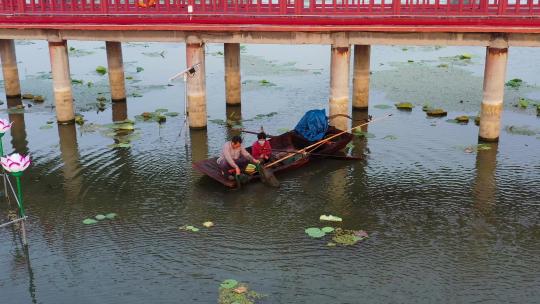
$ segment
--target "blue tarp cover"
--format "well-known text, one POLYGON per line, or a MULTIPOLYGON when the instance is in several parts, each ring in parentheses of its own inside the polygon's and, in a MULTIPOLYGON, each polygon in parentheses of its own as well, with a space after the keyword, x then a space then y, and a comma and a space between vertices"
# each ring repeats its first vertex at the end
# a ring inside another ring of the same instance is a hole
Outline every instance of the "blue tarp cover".
POLYGON ((303 136, 306 140, 311 141, 317 141, 321 140, 324 136, 328 129, 328 120, 324 109, 319 110, 311 110, 305 113, 301 120, 299 121, 294 130, 299 134, 303 136))

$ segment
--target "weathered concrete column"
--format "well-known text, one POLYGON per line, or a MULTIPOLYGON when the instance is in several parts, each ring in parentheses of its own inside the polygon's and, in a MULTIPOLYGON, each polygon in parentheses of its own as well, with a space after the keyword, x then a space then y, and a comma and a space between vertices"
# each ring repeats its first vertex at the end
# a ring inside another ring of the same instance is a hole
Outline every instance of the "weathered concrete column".
POLYGON ((127 104, 126 100, 118 100, 112 103, 112 118, 113 122, 123 121, 127 119, 128 119, 127 110, 127 104))
POLYGON ((7 97, 20 97, 21 93, 19 77, 18 72, 16 56, 14 40, 10 39, 0 39, 0 57, 2 65, 5 93, 7 97))
POLYGON ((353 83, 353 101, 352 103, 353 109, 364 110, 368 110, 369 100, 370 72, 370 53, 371 45, 354 45, 354 60, 353 83))
POLYGON ((83 181, 81 171, 80 159, 77 141, 77 133, 75 125, 58 125, 58 130, 60 151, 63 162, 62 170, 64 175, 64 183, 63 183, 65 194, 65 199, 69 202, 73 203, 77 201, 80 192, 82 188, 82 183, 83 181))
MULTIPOLYGON (((329 111, 330 116, 338 114, 349 114, 349 74, 350 52, 350 46, 341 47, 332 45, 331 49, 330 86, 329 111)), ((345 130, 348 128, 348 120, 344 117, 338 117, 330 120, 330 124, 340 129, 345 130)))
POLYGON ((483 98, 481 106, 479 134, 480 141, 498 141, 500 130, 500 122, 503 109, 503 104, 505 77, 508 54, 508 48, 499 48, 487 47, 484 77, 483 92, 483 98))
POLYGON ((121 42, 106 41, 106 48, 108 67, 108 72, 110 85, 111 95, 111 99, 113 102, 118 101, 122 101, 126 100, 125 82, 124 73, 121 42))
MULTIPOLYGON (((28 145, 24 113, 19 113, 15 114, 8 114, 8 116, 10 123, 13 123, 10 130, 12 147, 14 152, 25 155, 28 154, 28 145)), ((12 108, 22 104, 22 100, 18 97, 7 98, 7 104, 8 108, 12 108)))
POLYGON ((240 63, 240 43, 225 43, 224 46, 225 68, 226 101, 226 104, 230 106, 241 105, 241 86, 240 63))
POLYGON ((197 69, 195 75, 187 77, 187 95, 188 109, 189 125, 191 129, 203 128, 207 127, 206 101, 205 70, 205 64, 204 43, 186 43, 186 59, 187 67, 190 67, 196 64, 200 64, 197 69))
POLYGON ((66 40, 61 42, 49 42, 49 47, 51 67, 53 80, 53 87, 58 124, 68 124, 74 122, 74 110, 72 88, 70 76, 68 55, 67 48, 67 44, 66 40))

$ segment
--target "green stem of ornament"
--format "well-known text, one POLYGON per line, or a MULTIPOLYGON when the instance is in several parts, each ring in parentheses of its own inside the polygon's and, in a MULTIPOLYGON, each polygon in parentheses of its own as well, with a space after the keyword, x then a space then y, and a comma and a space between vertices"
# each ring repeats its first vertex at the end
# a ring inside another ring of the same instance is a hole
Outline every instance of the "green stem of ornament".
POLYGON ((22 172, 13 172, 15 173, 11 173, 16 179, 17 191, 19 207, 21 217, 23 217, 25 216, 25 212, 23 202, 22 191, 21 187, 21 183, 20 179, 22 175, 22 172))
POLYGON ((3 158, 4 154, 3 147, 3 143, 2 139, 4 135, 4 133, 0 133, 0 156, 2 156, 3 158))

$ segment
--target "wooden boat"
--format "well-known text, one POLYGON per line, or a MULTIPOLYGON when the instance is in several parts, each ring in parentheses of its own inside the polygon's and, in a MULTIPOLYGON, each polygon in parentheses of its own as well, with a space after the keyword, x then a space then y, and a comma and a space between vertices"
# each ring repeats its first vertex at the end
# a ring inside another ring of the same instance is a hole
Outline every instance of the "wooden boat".
MULTIPOLYGON (((332 158, 332 156, 349 159, 359 159, 354 157, 346 157, 341 150, 355 137, 350 133, 344 133, 323 144, 312 152, 319 154, 317 155, 306 155, 298 154, 269 169, 275 174, 283 171, 295 169, 305 165, 312 159, 316 158, 327 157, 332 158)), ((297 151, 308 146, 315 142, 308 141, 294 131, 290 131, 280 135, 269 138, 274 157, 280 154, 288 154, 285 152, 273 152, 275 151, 297 151)), ((227 179, 222 173, 216 161, 218 157, 215 157, 197 162, 193 164, 193 168, 228 187, 233 188, 237 186, 236 181, 227 179)), ((330 126, 327 132, 325 138, 343 131, 330 126)), ((260 179, 259 173, 256 173, 252 175, 248 175, 248 181, 252 181, 260 179)), ((251 147, 247 147, 246 150, 251 153, 251 147)))

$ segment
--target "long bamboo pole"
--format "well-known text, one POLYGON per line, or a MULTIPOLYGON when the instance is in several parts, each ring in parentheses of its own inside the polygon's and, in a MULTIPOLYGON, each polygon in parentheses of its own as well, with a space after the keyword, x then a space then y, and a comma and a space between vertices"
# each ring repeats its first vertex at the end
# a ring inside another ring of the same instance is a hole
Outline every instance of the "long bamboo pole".
POLYGON ((327 138, 321 140, 313 144, 302 149, 297 151, 297 153, 291 154, 282 158, 279 159, 269 164, 264 166, 265 168, 269 168, 299 153, 303 153, 312 148, 313 148, 317 147, 330 140, 341 135, 352 131, 356 129, 369 124, 372 122, 379 121, 389 117, 393 115, 392 114, 388 114, 384 116, 376 119, 371 120, 363 124, 354 127, 349 129, 335 134, 327 138))

